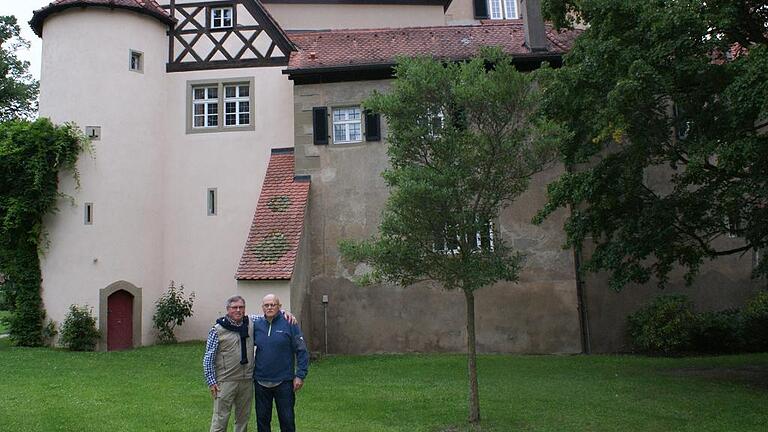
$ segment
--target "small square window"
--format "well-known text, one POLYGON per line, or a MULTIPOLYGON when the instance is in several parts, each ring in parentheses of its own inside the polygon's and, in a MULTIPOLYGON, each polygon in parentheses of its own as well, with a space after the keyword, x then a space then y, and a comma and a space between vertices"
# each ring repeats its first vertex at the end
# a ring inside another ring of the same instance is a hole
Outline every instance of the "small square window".
POLYGON ((89 139, 93 141, 97 141, 100 140, 101 133, 101 129, 100 126, 86 126, 85 131, 86 135, 89 139))
POLYGON ((84 206, 84 224, 87 225, 92 225, 93 223, 93 203, 85 203, 84 206))
POLYGON ((210 28, 213 29, 225 28, 229 28, 233 27, 233 8, 230 6, 226 7, 219 7, 211 8, 210 23, 210 28))
POLYGON ((143 71, 143 53, 135 50, 130 50, 129 61, 129 70, 132 71, 142 73, 143 71))

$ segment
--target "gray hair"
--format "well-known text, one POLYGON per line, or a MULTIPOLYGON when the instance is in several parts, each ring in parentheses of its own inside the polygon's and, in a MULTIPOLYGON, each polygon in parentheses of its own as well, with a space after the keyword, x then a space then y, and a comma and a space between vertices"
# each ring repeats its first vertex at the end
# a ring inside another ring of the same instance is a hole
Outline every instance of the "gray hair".
POLYGON ((246 302, 244 298, 239 295, 235 295, 228 298, 225 305, 226 307, 230 307, 232 303, 240 301, 242 301, 244 306, 245 306, 246 302))

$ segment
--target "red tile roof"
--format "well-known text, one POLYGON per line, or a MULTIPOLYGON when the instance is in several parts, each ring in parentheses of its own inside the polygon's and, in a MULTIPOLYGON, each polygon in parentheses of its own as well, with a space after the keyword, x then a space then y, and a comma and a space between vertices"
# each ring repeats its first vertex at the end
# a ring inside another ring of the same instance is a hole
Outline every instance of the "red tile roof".
MULTIPOLYGON (((335 30, 288 34, 300 50, 291 54, 288 70, 307 70, 351 66, 395 64, 397 56, 430 56, 441 59, 454 60, 468 59, 477 53, 482 46, 499 46, 506 52, 515 56, 533 56, 541 53, 533 53, 526 47, 522 20, 505 20, 497 22, 485 22, 479 25, 457 26, 417 27, 393 29, 335 30)), ((570 49, 579 31, 558 32, 547 25, 547 36, 549 43, 549 50, 545 55, 562 55, 570 49)))
POLYGON ((29 23, 33 30, 38 36, 42 36, 42 30, 45 19, 52 14, 73 7, 100 6, 99 7, 117 8, 133 10, 153 17, 158 19, 165 24, 171 24, 177 22, 154 0, 54 0, 48 5, 38 10, 34 11, 33 16, 29 23))
POLYGON ((301 239, 310 186, 309 179, 294 179, 294 158, 293 149, 279 149, 272 152, 248 238, 235 277, 239 280, 284 280, 292 277, 301 239))

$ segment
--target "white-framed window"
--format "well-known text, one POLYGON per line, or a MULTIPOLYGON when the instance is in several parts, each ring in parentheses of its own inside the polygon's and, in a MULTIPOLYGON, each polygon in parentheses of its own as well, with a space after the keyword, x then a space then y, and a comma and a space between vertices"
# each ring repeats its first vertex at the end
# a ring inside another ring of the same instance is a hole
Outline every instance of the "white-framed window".
POLYGON ((494 251, 494 225, 492 221, 483 225, 482 228, 475 233, 470 233, 464 234, 456 233, 457 230, 450 230, 446 228, 444 231, 436 234, 433 248, 436 252, 440 252, 448 254, 458 254, 461 249, 460 244, 463 239, 470 247, 474 251, 482 250, 487 251, 494 251))
POLYGON ((250 125, 250 88, 248 84, 230 84, 224 85, 224 127, 250 125))
POLYGON ((211 8, 210 28, 214 29, 225 28, 229 28, 233 27, 233 9, 230 5, 225 7, 215 7, 211 8))
POLYGON ((339 108, 334 108, 332 112, 333 130, 334 143, 354 143, 362 141, 361 111, 360 107, 341 107, 339 108))
POLYGON ((517 0, 489 0, 489 14, 491 19, 518 19, 517 4, 517 0))
POLYGON ((217 197, 217 188, 209 188, 206 195, 207 197, 207 216, 213 216, 217 215, 218 210, 217 197))
POLYGON ((187 81, 188 97, 187 133, 194 133, 254 130, 253 111, 254 102, 253 87, 253 78, 234 78, 219 82, 203 81, 187 81))
POLYGON ((218 127, 218 106, 219 102, 218 93, 218 86, 200 86, 198 87, 193 87, 193 128, 214 128, 218 127))
POLYGON ((87 202, 84 205, 84 224, 87 225, 92 225, 93 223, 93 203, 87 202))
POLYGON ((129 50, 129 69, 130 71, 142 73, 143 71, 143 64, 144 62, 143 57, 143 53, 139 51, 133 50, 129 50))

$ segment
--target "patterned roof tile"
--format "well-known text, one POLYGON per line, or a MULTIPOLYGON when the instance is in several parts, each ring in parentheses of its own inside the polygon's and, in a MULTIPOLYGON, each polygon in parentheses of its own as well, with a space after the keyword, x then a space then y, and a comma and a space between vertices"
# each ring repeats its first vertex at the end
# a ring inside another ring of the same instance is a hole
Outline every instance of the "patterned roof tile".
POLYGON ((279 149, 272 152, 248 238, 235 277, 239 280, 283 280, 291 278, 297 257, 302 233, 310 186, 309 181, 295 180, 294 175, 294 155, 292 149, 279 149))

